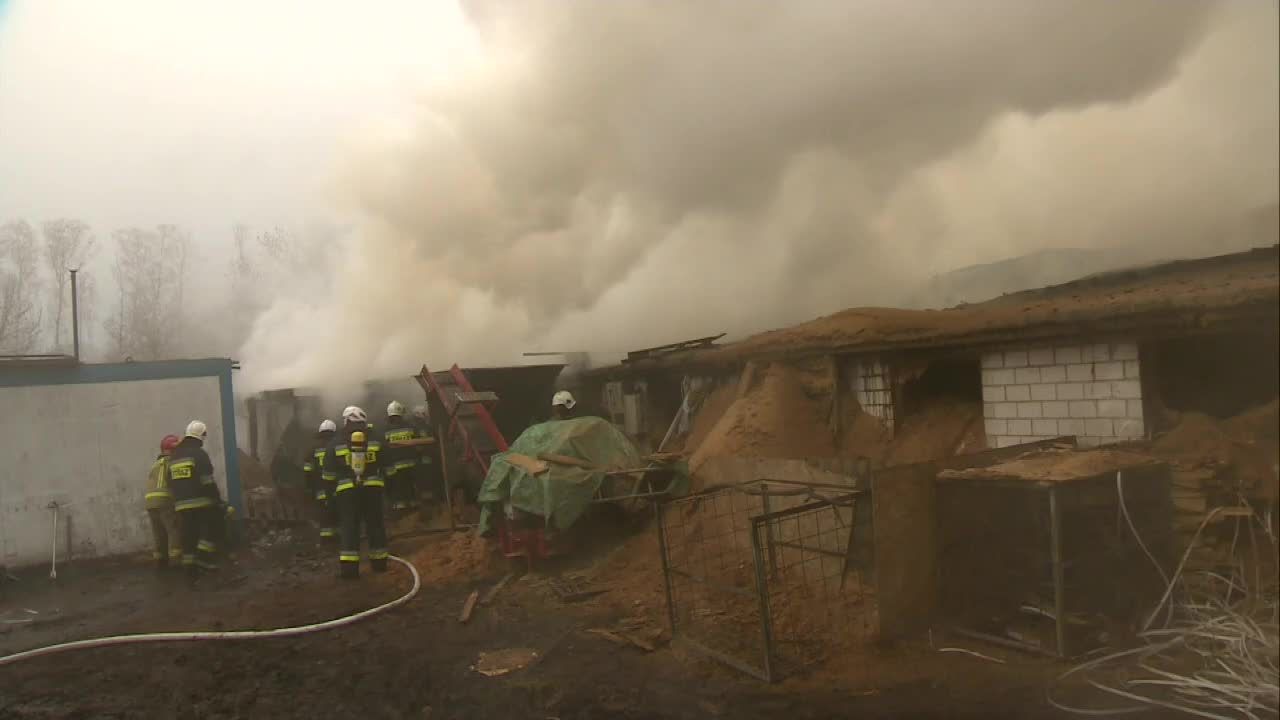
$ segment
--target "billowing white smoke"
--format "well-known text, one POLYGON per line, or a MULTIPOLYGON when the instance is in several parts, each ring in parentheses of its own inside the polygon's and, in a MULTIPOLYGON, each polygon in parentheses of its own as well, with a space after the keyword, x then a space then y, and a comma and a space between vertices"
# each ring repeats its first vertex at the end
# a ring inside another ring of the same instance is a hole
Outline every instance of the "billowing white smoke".
POLYGON ((1172 230, 1205 225, 1276 199, 1276 5, 1132 0, 1109 3, 1003 0, 962 3, 805 1, 767 4, 717 0, 686 3, 516 2, 489 0, 466 6, 486 49, 485 61, 425 99, 421 120, 408 134, 366 141, 339 183, 363 220, 349 247, 334 250, 333 291, 320 302, 282 298, 260 318, 243 354, 249 387, 331 385, 410 372, 422 363, 512 363, 522 349, 619 350, 720 331, 744 332, 868 302, 891 302, 931 272, 1051 246, 1160 245, 1172 230))

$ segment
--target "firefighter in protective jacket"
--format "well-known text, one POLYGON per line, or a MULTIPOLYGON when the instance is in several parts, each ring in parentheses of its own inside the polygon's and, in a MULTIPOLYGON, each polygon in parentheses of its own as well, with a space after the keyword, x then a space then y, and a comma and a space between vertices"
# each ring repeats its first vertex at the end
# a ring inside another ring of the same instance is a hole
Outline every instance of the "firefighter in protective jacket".
POLYGON ((174 506, 178 517, 182 551, 182 563, 193 580, 201 569, 216 569, 215 559, 225 522, 224 507, 219 489, 214 479, 214 467, 203 445, 208 432, 205 424, 197 419, 187 425, 185 435, 171 453, 168 463, 168 484, 174 498, 174 506))
POLYGON ((394 401, 387 406, 387 427, 382 431, 383 451, 381 462, 387 481, 392 510, 397 510, 414 507, 417 503, 419 479, 418 449, 410 447, 394 448, 392 443, 414 440, 418 437, 415 427, 405 418, 405 408, 401 403, 394 401))
POLYGON ((324 459, 324 472, 335 478, 335 493, 339 522, 339 556, 341 577, 355 578, 359 577, 361 527, 368 537, 368 556, 374 572, 387 570, 388 554, 383 512, 384 483, 380 459, 383 443, 371 437, 365 412, 360 407, 350 406, 343 410, 343 427, 332 439, 324 459))
POLYGON ((326 418, 320 425, 317 434, 317 442, 303 466, 307 489, 313 494, 316 504, 315 514, 320 528, 319 533, 321 540, 327 542, 335 540, 337 532, 337 513, 335 503, 335 488, 334 475, 325 472, 324 467, 328 447, 337 431, 336 423, 326 418))
POLYGON ((181 440, 175 435, 165 435, 160 444, 160 453, 154 461, 148 476, 147 486, 144 498, 146 510, 148 514, 154 542, 153 556, 158 570, 167 568, 171 559, 178 560, 181 556, 181 550, 179 546, 179 535, 173 495, 169 488, 167 467, 169 456, 181 440))

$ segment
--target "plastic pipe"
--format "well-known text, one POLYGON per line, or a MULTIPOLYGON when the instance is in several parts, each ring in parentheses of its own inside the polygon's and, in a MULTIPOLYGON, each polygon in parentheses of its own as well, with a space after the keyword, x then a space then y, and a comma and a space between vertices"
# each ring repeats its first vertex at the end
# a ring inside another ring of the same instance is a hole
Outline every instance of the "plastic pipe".
POLYGON ((232 631, 216 632, 212 631, 178 632, 121 635, 75 641, 38 648, 0 657, 0 666, 67 651, 127 644, 180 641, 217 640, 243 640, 290 637, 342 627, 402 605, 410 600, 420 591, 420 575, 411 563, 397 556, 388 556, 393 560, 407 567, 412 574, 413 586, 405 595, 382 605, 350 615, 314 624, 259 631, 232 631))
POLYGON ((55 501, 48 506, 52 509, 52 554, 51 559, 50 580, 57 580, 56 566, 57 554, 57 533, 59 504, 55 501))

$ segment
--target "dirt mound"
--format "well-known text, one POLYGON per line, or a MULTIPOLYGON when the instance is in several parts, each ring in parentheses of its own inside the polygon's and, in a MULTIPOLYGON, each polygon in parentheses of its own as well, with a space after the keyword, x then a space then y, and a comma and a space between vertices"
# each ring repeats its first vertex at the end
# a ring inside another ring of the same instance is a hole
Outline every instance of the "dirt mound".
POLYGON ((826 423, 821 403, 810 399, 801 386, 793 369, 781 363, 773 363, 763 370, 763 375, 745 396, 734 401, 693 453, 689 466, 694 473, 707 458, 730 454, 757 457, 805 458, 835 456, 835 447, 826 423))
POLYGON ((942 399, 905 418, 888 447, 883 463, 887 466, 917 463, 947 458, 960 453, 975 452, 986 448, 985 433, 982 422, 983 410, 981 403, 949 399, 942 399))
POLYGON ((1280 399, 1273 400, 1229 419, 1221 420, 1196 412, 1180 412, 1176 426, 1152 442, 1152 450, 1155 455, 1187 467, 1225 465, 1233 468, 1243 488, 1258 490, 1264 496, 1274 498, 1277 490, 1277 459, 1280 454, 1280 399))
POLYGON ((683 448, 687 452, 692 452, 699 448, 705 439, 733 404, 737 395, 737 382, 728 382, 714 389, 701 404, 694 413, 689 433, 684 442, 683 448))
POLYGON ((270 472, 257 460, 242 450, 238 450, 239 460, 239 471, 242 487, 247 489, 272 486, 273 484, 270 472))
POLYGON ((486 577, 494 573, 501 559, 498 554, 496 544, 471 532, 456 532, 434 536, 406 558, 418 569, 423 583, 443 584, 455 580, 472 580, 486 577))

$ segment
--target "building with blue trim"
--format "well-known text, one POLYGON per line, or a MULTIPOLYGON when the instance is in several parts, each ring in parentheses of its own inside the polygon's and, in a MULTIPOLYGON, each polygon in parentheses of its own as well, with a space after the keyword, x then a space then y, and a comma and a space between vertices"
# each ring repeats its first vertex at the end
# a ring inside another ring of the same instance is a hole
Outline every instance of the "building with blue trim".
POLYGON ((200 419, 209 427, 205 446, 215 464, 215 478, 229 503, 243 516, 236 438, 231 359, 220 358, 82 365, 67 357, 0 358, 0 565, 15 567, 49 562, 56 547, 60 563, 68 558, 113 555, 148 550, 152 542, 143 500, 147 475, 164 434, 181 434, 189 420, 200 419), (56 536, 53 530, 55 512, 58 516, 56 536))

